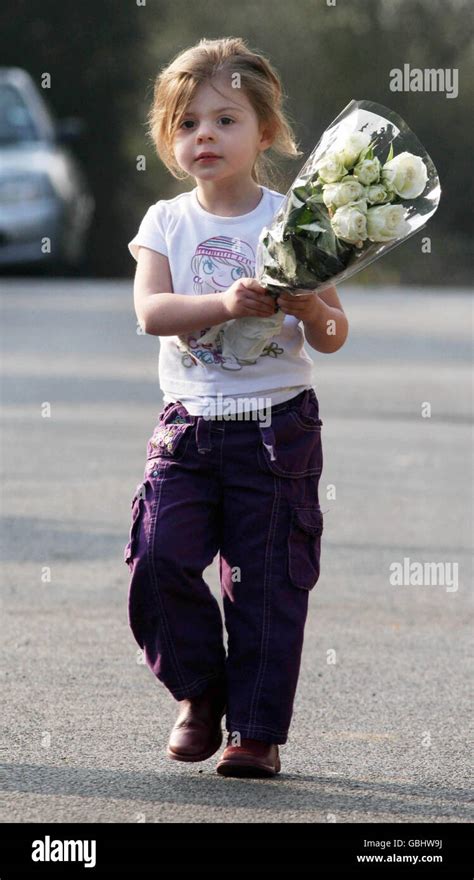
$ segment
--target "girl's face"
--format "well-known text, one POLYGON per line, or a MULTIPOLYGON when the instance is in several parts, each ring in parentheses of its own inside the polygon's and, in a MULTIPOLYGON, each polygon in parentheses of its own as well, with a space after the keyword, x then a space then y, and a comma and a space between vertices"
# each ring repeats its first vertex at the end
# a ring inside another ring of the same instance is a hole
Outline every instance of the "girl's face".
POLYGON ((259 132, 259 122, 253 107, 242 89, 225 89, 216 77, 219 93, 209 81, 199 85, 192 100, 188 106, 175 136, 173 145, 176 159, 181 168, 198 180, 216 181, 231 177, 243 177, 251 175, 252 168, 259 152, 271 146, 271 138, 266 138, 259 132), (219 157, 211 161, 198 160, 198 156, 204 152, 212 152, 219 157))

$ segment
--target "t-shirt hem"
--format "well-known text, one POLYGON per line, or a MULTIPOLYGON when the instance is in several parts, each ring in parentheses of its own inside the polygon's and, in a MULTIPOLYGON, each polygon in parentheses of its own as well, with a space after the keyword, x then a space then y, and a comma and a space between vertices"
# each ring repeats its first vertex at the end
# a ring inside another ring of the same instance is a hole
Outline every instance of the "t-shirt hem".
MULTIPOLYGON (((216 397, 219 393, 224 397, 233 395, 242 397, 257 394, 263 391, 271 391, 275 392, 284 390, 292 384, 289 382, 282 386, 280 378, 280 382, 274 386, 269 385, 267 380, 263 388, 261 382, 254 387, 250 387, 246 384, 245 389, 239 384, 226 385, 223 391, 216 391, 214 385, 212 390, 200 384, 189 382, 179 382, 175 381, 172 385, 168 384, 164 385, 160 383, 162 394, 178 395, 182 394, 188 397, 216 397)), ((298 379, 294 382, 294 386, 303 386, 312 387, 312 374, 309 372, 307 378, 298 379)))

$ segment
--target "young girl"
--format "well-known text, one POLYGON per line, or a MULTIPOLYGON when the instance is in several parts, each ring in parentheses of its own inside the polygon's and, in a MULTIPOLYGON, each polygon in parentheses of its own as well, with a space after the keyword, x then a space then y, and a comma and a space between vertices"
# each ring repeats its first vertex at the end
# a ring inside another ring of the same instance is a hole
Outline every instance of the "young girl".
POLYGON ((334 286, 321 293, 281 294, 277 306, 254 277, 258 235, 280 206, 284 195, 262 184, 269 161, 264 152, 271 147, 284 156, 300 155, 281 107, 282 91, 279 77, 267 59, 249 49, 242 39, 205 40, 178 55, 157 77, 149 126, 158 155, 176 178, 193 177, 196 185, 192 190, 150 206, 128 248, 137 261, 134 289, 135 312, 144 332, 160 336, 159 377, 165 404, 147 446, 144 478, 133 496, 131 530, 124 558, 131 571, 128 612, 131 629, 151 671, 179 703, 179 712, 168 743, 168 757, 183 761, 201 761, 213 755, 222 744, 222 715, 226 715, 227 743, 216 770, 225 775, 274 776, 280 769, 279 745, 287 742, 299 672, 309 594, 319 578, 323 519, 317 491, 323 463, 318 399, 311 384, 313 362, 304 349, 304 340, 321 353, 340 349, 347 335, 347 321, 334 286), (282 328, 252 364, 222 355, 222 327, 233 318, 270 316, 278 306, 286 313, 282 328), (201 576, 218 552, 227 642, 226 655, 220 607, 201 576))

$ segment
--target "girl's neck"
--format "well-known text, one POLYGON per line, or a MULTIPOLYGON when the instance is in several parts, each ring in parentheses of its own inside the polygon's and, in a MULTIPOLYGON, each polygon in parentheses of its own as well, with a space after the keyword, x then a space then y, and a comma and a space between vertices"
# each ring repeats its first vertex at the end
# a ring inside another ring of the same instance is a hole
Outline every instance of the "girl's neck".
POLYGON ((197 187, 197 198, 202 208, 212 214, 225 217, 238 216, 251 212, 257 207, 263 196, 263 192, 258 184, 251 178, 245 181, 196 181, 197 187))

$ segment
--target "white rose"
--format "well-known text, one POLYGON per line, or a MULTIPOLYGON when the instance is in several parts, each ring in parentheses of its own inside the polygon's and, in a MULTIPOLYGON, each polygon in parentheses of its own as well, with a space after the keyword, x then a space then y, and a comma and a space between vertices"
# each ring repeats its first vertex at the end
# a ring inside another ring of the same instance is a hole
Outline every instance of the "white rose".
POLYGON ((343 146, 341 154, 345 167, 348 168, 352 167, 357 161, 361 152, 369 145, 371 137, 367 133, 361 132, 356 132, 348 137, 343 146))
POLYGON ((382 242, 397 239, 408 233, 409 229, 409 224, 404 218, 406 208, 402 205, 392 205, 388 204, 368 209, 367 216, 367 230, 369 239, 374 242, 382 242))
POLYGON ((379 204, 390 201, 393 194, 385 187, 381 184, 374 184, 369 186, 364 187, 364 196, 370 204, 379 204))
POLYGON ((377 158, 367 159, 363 160, 356 165, 353 170, 354 174, 361 183, 365 185, 370 185, 379 181, 381 165, 377 158))
POLYGON ((402 198, 415 198, 421 195, 425 188, 427 180, 427 168, 421 157, 412 154, 408 152, 402 152, 384 165, 382 169, 382 181, 390 188, 394 190, 396 194, 402 198))
POLYGON ((338 181, 346 175, 346 170, 339 153, 328 153, 317 168, 319 176, 323 183, 333 183, 338 181))
POLYGON ((344 206, 336 210, 331 220, 331 224, 335 234, 339 238, 347 242, 355 244, 357 242, 365 240, 367 236, 366 219, 366 215, 363 210, 363 206, 357 203, 344 206))
POLYGON ((367 201, 365 197, 363 197, 350 203, 350 205, 356 208, 363 213, 366 214, 368 209, 367 201))
POLYGON ((326 184, 323 189, 323 198, 324 204, 328 207, 338 208, 359 198, 364 192, 364 187, 351 175, 349 175, 338 183, 330 184, 326 184))

